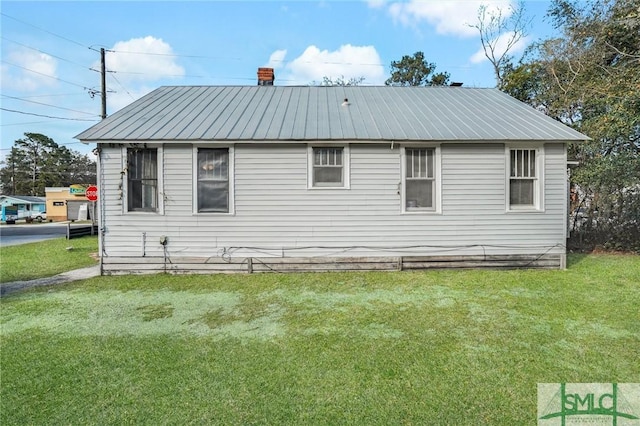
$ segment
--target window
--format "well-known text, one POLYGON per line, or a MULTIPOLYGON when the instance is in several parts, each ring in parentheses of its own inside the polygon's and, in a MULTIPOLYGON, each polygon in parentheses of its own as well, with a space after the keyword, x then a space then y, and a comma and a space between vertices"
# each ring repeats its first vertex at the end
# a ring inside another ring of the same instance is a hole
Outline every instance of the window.
POLYGON ((540 151, 537 149, 516 149, 512 148, 508 150, 509 160, 509 208, 513 210, 523 210, 540 209, 541 197, 540 193, 541 189, 541 168, 540 151))
POLYGON ((436 211, 436 204, 437 184, 436 186, 437 173, 436 148, 404 148, 404 210, 408 212, 415 211, 436 211))
POLYGON ((348 147, 309 147, 310 161, 310 168, 309 172, 310 180, 310 187, 317 188, 348 188, 348 177, 349 155, 348 147))
POLYGON ((158 211, 158 172, 157 149, 128 149, 127 154, 127 176, 128 181, 127 188, 128 189, 127 196, 128 211, 141 211, 154 212, 158 211))
POLYGON ((229 178, 230 162, 229 148, 197 148, 197 212, 230 213, 230 182, 229 178))

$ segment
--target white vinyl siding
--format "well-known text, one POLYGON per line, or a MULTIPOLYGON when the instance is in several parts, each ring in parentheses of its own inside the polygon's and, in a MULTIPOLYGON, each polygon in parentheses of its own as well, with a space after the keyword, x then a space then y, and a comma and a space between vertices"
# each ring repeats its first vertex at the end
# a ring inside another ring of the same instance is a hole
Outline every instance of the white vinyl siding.
POLYGON ((543 150, 538 148, 514 148, 512 147, 507 149, 508 163, 508 210, 516 211, 523 210, 541 210, 543 195, 542 197, 543 185, 540 178, 544 175, 543 170, 544 162, 541 157, 543 156, 543 150))
POLYGON ((544 151, 544 211, 522 211, 514 215, 504 209, 508 196, 509 156, 504 144, 480 144, 443 143, 435 147, 436 207, 441 214, 424 214, 402 211, 404 192, 402 185, 405 163, 399 145, 354 143, 349 145, 350 167, 350 190, 309 190, 309 162, 308 145, 301 143, 238 144, 230 148, 231 214, 196 214, 196 149, 190 144, 164 144, 161 163, 166 175, 164 182, 165 216, 122 214, 121 179, 121 150, 101 145, 104 167, 105 243, 104 248, 108 256, 138 257, 142 253, 149 256, 193 257, 248 256, 262 257, 311 256, 392 256, 523 254, 530 253, 564 253, 564 216, 566 212, 566 177, 565 146, 562 142, 538 147, 544 151), (163 247, 158 242, 160 236, 167 236, 169 243, 163 247))

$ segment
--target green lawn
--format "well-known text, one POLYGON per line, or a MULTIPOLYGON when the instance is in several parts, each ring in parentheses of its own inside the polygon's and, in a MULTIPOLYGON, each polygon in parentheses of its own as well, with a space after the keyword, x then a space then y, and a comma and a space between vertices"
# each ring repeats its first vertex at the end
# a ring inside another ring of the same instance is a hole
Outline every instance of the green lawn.
POLYGON ((394 425, 398 424, 507 425, 536 424, 537 382, 640 382, 640 257, 629 255, 571 255, 567 271, 455 271, 232 275, 140 276, 102 277, 52 288, 42 288, 3 297, 1 308, 1 372, 0 425, 48 424, 114 425, 143 424, 394 425))
POLYGON ((98 253, 98 241, 96 236, 89 236, 70 240, 60 238, 37 242, 0 248, 0 283, 35 279, 52 276, 60 273, 97 264, 96 258, 90 255, 98 253))

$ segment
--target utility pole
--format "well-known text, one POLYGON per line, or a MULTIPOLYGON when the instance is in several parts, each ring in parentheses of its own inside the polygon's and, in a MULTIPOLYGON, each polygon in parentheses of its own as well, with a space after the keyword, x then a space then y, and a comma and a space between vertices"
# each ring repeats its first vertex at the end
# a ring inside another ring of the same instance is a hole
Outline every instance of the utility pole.
POLYGON ((12 193, 9 195, 16 195, 16 189, 15 168, 15 148, 12 148, 11 157, 12 173, 11 177, 12 189, 12 193))
POLYGON ((106 88, 106 74, 105 53, 105 49, 101 47, 100 51, 101 55, 101 98, 102 102, 101 119, 105 119, 107 115, 106 110, 106 95, 107 97, 106 88))

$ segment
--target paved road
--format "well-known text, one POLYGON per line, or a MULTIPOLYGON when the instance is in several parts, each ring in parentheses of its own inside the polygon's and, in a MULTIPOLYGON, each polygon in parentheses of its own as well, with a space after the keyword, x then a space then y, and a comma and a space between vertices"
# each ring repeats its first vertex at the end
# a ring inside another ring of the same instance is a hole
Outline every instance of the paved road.
POLYGON ((6 225, 4 224, 0 226, 0 247, 15 245, 46 240, 49 239, 58 238, 66 236, 67 223, 38 223, 26 224, 22 223, 20 224, 6 225))

